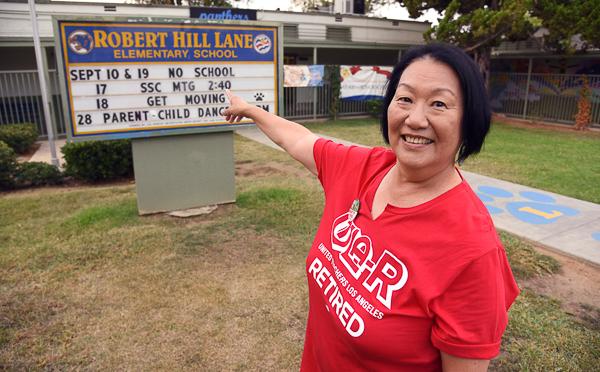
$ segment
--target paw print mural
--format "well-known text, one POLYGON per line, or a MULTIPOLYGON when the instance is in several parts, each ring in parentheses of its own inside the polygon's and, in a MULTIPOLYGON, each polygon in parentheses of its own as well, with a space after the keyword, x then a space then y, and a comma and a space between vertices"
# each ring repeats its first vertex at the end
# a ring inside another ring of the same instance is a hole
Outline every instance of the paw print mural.
POLYGON ((477 194, 492 216, 506 212, 521 221, 528 223, 537 225, 553 223, 563 218, 579 214, 578 210, 562 205, 556 203, 556 199, 548 194, 532 191, 521 191, 517 197, 511 192, 497 187, 481 185, 477 189, 477 194))
POLYGON ((259 101, 263 101, 264 99, 264 94, 259 92, 259 93, 254 94, 254 97, 257 102, 259 101))

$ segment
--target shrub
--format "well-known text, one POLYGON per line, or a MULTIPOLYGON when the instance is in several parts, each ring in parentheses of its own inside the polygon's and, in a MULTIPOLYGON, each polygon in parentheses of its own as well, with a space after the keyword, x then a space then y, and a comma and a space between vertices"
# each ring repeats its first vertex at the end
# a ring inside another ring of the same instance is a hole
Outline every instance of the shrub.
POLYGON ((331 85, 331 93, 332 91, 331 100, 329 103, 329 113, 331 118, 336 120, 340 109, 341 102, 340 97, 341 88, 340 73, 340 65, 326 65, 325 70, 325 78, 331 85))
POLYGON ((68 143, 62 149, 66 165, 65 173, 75 178, 92 182, 133 176, 133 163, 131 145, 131 140, 116 140, 114 141, 95 141, 75 143, 68 143))
POLYGON ((14 185, 14 175, 17 169, 17 165, 16 156, 14 150, 10 147, 4 142, 0 140, 0 190, 4 190, 12 188, 14 185))
POLYGON ((575 129, 580 130, 584 130, 590 125, 591 121, 591 112, 592 107, 590 99, 591 95, 591 92, 588 79, 584 76, 582 87, 579 94, 578 107, 577 112, 575 116, 575 129))
POLYGON ((380 117, 383 103, 383 100, 370 100, 368 101, 367 102, 367 110, 369 114, 373 117, 378 118, 380 117))
POLYGON ((23 123, 21 124, 9 124, 0 126, 0 141, 3 141, 11 147, 16 153, 21 154, 26 152, 36 141, 39 135, 35 124, 27 123, 23 123))
POLYGON ((62 183, 63 179, 62 172, 54 166, 43 162, 28 162, 18 165, 18 167, 15 176, 15 183, 17 187, 27 187, 47 185, 54 185, 62 183))

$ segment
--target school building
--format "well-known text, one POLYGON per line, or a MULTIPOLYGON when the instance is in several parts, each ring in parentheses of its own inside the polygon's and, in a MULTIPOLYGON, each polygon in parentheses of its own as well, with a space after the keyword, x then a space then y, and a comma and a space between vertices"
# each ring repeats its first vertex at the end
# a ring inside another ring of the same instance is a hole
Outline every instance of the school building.
MULTIPOLYGON (((68 15, 89 18, 98 16, 119 17, 144 17, 157 20, 161 18, 195 18, 217 21, 221 19, 245 19, 281 23, 283 28, 284 65, 359 65, 390 66, 396 62, 403 50, 424 43, 423 34, 429 27, 428 23, 377 18, 356 14, 356 1, 337 2, 327 11, 295 12, 231 9, 191 8, 184 6, 66 2, 42 0, 36 2, 40 35, 47 67, 51 101, 58 133, 65 131, 56 65, 52 16, 68 15)), ((506 43, 494 51, 490 91, 494 109, 498 112, 526 118, 539 118, 572 124, 583 76, 587 79, 592 90, 593 122, 600 125, 600 75, 599 52, 574 57, 548 55, 534 44, 506 43)), ((45 134, 29 7, 26 0, 0 0, 0 83, 0 124, 15 122, 37 122, 41 133, 45 134)), ((296 118, 313 118, 328 116, 328 107, 321 102, 330 102, 331 90, 325 87, 284 88, 285 116, 296 118)), ((367 111, 365 102, 342 102, 340 114, 363 114, 367 111)))

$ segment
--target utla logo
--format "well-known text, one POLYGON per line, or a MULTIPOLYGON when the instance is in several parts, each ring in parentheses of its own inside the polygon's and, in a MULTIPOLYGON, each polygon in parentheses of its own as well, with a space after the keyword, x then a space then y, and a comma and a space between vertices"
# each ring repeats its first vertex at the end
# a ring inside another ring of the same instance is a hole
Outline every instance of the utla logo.
POLYGON ((354 278, 358 280, 362 279, 362 286, 371 293, 376 292, 376 299, 391 310, 393 293, 403 287, 408 279, 408 270, 404 263, 386 249, 379 257, 375 257, 372 242, 369 236, 363 234, 360 228, 355 225, 349 212, 337 217, 332 225, 331 237, 332 249, 338 252, 338 257, 345 267, 354 278))

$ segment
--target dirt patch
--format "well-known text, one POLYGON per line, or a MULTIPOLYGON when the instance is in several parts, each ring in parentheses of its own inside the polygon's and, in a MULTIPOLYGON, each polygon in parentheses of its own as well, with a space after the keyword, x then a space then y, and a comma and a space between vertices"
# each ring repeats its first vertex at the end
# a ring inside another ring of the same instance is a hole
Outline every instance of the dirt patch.
POLYGON ((313 179, 315 176, 311 174, 309 170, 300 165, 294 166, 282 163, 273 162, 269 162, 267 165, 281 172, 287 173, 293 175, 297 177, 309 178, 313 179))
POLYGON ((264 165, 260 165, 252 163, 245 163, 241 164, 235 164, 235 177, 258 177, 269 176, 274 174, 278 172, 278 170, 272 167, 264 165))
POLYGON ((235 175, 241 177, 257 177, 268 176, 276 174, 290 174, 294 176, 304 178, 309 177, 313 177, 310 172, 302 167, 289 165, 287 164, 276 162, 269 162, 261 164, 251 161, 242 161, 236 162, 235 169, 235 175))
POLYGON ((573 133, 584 133, 589 136, 600 137, 600 128, 588 128, 584 131, 579 131, 575 129, 573 125, 566 124, 562 124, 533 120, 514 118, 499 114, 493 114, 492 119, 493 121, 497 121, 516 127, 525 128, 546 129, 544 130, 573 133))
POLYGON ((552 257, 561 263, 561 269, 559 273, 552 275, 546 275, 524 280, 519 283, 522 288, 527 288, 536 292, 561 301, 561 305, 566 312, 577 317, 585 323, 595 329, 600 329, 600 287, 600 268, 597 266, 555 252, 539 246, 534 247, 541 253, 552 257))

